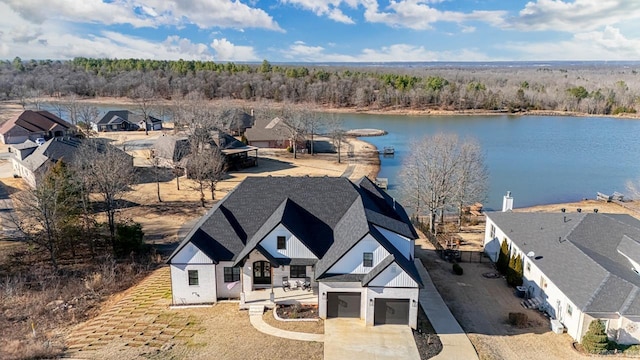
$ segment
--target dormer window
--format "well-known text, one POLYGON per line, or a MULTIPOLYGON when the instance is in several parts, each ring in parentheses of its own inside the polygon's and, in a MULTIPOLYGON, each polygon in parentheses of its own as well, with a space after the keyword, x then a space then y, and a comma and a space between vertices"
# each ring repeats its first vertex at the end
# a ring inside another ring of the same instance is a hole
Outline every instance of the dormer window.
POLYGON ((371 252, 366 252, 364 253, 363 254, 363 267, 372 267, 373 265, 373 253, 371 252))
POLYGON ((286 237, 284 236, 278 236, 277 239, 277 250, 286 250, 286 237))

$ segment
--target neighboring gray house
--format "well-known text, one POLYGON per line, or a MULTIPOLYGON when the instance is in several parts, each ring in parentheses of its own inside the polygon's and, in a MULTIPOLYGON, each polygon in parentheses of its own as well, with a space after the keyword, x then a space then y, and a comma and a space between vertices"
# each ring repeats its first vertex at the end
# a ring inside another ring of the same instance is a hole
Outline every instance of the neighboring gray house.
POLYGON ((66 121, 47 111, 39 111, 25 110, 18 116, 3 123, 0 127, 0 140, 5 144, 15 144, 22 143, 28 140, 35 140, 39 138, 49 139, 53 137, 68 136, 75 133, 75 127, 66 121))
POLYGON ((181 168, 185 167, 184 160, 191 152, 189 138, 186 136, 178 136, 163 134, 156 141, 153 148, 154 156, 158 158, 158 166, 171 168, 176 167, 181 168))
MULTIPOLYGON (((43 173, 47 170, 49 165, 55 164, 59 161, 70 162, 78 155, 78 147, 85 141, 99 141, 95 139, 89 140, 84 140, 77 138, 65 137, 51 139, 39 146, 32 142, 28 142, 11 146, 11 152, 15 154, 11 159, 12 161, 14 174, 23 178, 31 187, 35 188, 37 184, 38 175, 43 173)), ((130 160, 133 166, 133 158, 120 149, 117 150, 121 152, 130 160)), ((113 147, 106 143, 103 145, 113 147)))
MULTIPOLYGON (((101 132, 116 131, 130 131, 142 129, 145 130, 145 120, 143 115, 134 113, 127 110, 115 110, 107 112, 98 122, 92 124, 93 130, 101 132)), ((149 116, 146 125, 147 130, 162 130, 162 120, 149 116)))
MULTIPOLYGON (((168 261, 171 269, 172 297, 174 305, 205 303, 216 303, 218 299, 239 298, 242 306, 250 305, 254 293, 266 293, 274 287, 280 287, 291 281, 308 279, 318 304, 320 317, 352 317, 364 319, 367 325, 384 324, 407 324, 413 328, 417 326, 418 297, 421 280, 414 263, 414 241, 417 235, 403 207, 365 177, 354 183, 346 178, 314 177, 248 177, 201 218, 170 257, 168 261)), ((272 294, 271 304, 291 299, 286 294, 282 299, 272 294)))
MULTIPOLYGON (((292 145, 292 143, 289 137, 290 132, 286 124, 279 118, 277 117, 272 119, 264 118, 257 118, 253 126, 245 131, 245 136, 248 140, 248 144, 260 148, 286 148, 292 145)), ((304 147, 304 143, 299 143, 298 148, 301 149, 304 147)))
POLYGON ((567 331, 576 341, 580 341, 592 320, 598 319, 604 322, 610 339, 623 344, 635 344, 640 342, 640 221, 628 215, 593 213, 531 213, 491 212, 486 214, 485 251, 493 261, 497 261, 501 243, 506 240, 513 254, 523 257, 523 269, 524 285, 529 296, 556 321, 563 325, 567 331))

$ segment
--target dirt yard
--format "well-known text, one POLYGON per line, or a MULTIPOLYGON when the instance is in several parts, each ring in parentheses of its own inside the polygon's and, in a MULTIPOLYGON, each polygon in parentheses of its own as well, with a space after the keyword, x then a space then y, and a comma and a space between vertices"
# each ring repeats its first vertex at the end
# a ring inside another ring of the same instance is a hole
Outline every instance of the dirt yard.
POLYGON ((279 358, 296 359, 323 359, 323 343, 297 341, 269 336, 259 332, 251 326, 247 312, 238 310, 238 303, 220 303, 214 306, 171 310, 169 269, 165 267, 158 270, 137 285, 129 289, 125 293, 116 295, 104 308, 99 316, 74 328, 67 337, 69 346, 67 356, 78 358, 103 359, 223 359, 235 360, 279 358))
POLYGON ((477 351, 481 360, 511 359, 515 360, 552 359, 589 359, 574 351, 571 346, 572 340, 567 334, 558 335, 551 332, 549 321, 539 312, 523 308, 520 304, 521 299, 516 296, 503 278, 484 278, 482 274, 496 271, 490 263, 461 263, 465 275, 459 276, 452 274, 451 264, 440 259, 433 250, 432 245, 425 240, 417 240, 416 254, 423 262, 444 300, 469 337, 477 351), (528 316, 529 322, 525 328, 517 328, 508 324, 507 320, 509 312, 521 312, 528 316))
MULTIPOLYGON (((443 298, 468 335, 482 360, 507 359, 589 359, 590 357, 579 354, 571 346, 573 339, 567 334, 559 335, 551 332, 549 320, 537 311, 523 308, 514 293, 503 278, 485 278, 483 274, 497 272, 487 258, 485 263, 461 263, 465 273, 461 276, 457 276, 452 273, 452 265, 439 258, 433 250, 433 246, 423 238, 417 241, 416 255, 422 260, 443 298), (526 328, 517 328, 507 323, 509 312, 523 312, 530 318, 526 328)), ((576 212, 579 207, 584 212, 592 212, 595 208, 601 213, 621 213, 640 218, 640 213, 637 209, 640 205, 634 202, 628 202, 623 205, 594 200, 585 200, 581 202, 544 205, 526 208, 514 209, 514 212, 560 212, 563 208, 568 212, 576 212)), ((464 251, 481 251, 485 225, 482 223, 463 227, 463 231, 456 234, 462 239, 460 249, 464 251)))

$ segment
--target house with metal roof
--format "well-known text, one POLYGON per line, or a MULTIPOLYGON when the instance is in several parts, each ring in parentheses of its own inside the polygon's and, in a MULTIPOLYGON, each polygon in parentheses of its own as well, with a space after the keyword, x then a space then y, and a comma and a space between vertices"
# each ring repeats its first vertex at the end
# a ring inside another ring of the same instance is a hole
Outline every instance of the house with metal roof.
POLYGON ((26 110, 17 116, 3 123, 0 127, 0 140, 5 144, 17 144, 22 143, 28 140, 35 140, 39 138, 49 139, 55 137, 72 135, 75 131, 75 127, 66 121, 47 111, 38 111, 26 110))
POLYGON ((628 215, 599 213, 595 212, 556 213, 530 213, 496 212, 486 213, 485 251, 492 260, 496 262, 503 240, 510 246, 512 254, 519 255, 523 258, 523 285, 529 298, 556 321, 560 323, 577 342, 581 340, 591 321, 597 319, 604 322, 610 339, 622 344, 635 344, 640 342, 640 221, 628 215))
POLYGON ((309 288, 313 304, 317 304, 320 317, 352 317, 364 319, 367 325, 394 323, 417 327, 418 293, 422 283, 414 263, 414 242, 418 236, 402 206, 367 178, 352 182, 346 178, 314 177, 248 177, 219 202, 194 226, 168 260, 171 269, 172 297, 174 305, 210 303, 229 298, 239 299, 241 307, 248 307, 255 298, 266 299, 267 306, 292 300, 295 294, 284 291, 296 282, 309 288))

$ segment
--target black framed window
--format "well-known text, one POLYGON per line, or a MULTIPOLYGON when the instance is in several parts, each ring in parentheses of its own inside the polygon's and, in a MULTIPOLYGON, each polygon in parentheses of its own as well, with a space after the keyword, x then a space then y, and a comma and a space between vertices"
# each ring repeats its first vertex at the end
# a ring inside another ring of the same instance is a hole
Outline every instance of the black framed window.
POLYGON ((306 266, 296 265, 291 265, 290 268, 290 278, 305 278, 306 276, 306 266))
POLYGON ((373 265, 373 253, 371 252, 367 252, 363 253, 363 266, 366 267, 372 267, 373 265))
POLYGON ((226 283, 238 281, 240 280, 240 268, 238 267, 224 267, 224 282, 226 283))
POLYGON ((199 285, 198 270, 188 270, 188 280, 189 286, 195 286, 199 285))
POLYGON ((286 237, 284 236, 278 236, 277 239, 277 249, 280 250, 286 250, 286 237))

